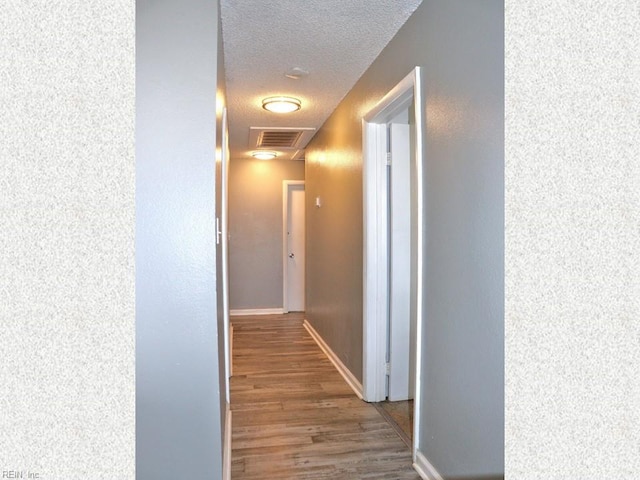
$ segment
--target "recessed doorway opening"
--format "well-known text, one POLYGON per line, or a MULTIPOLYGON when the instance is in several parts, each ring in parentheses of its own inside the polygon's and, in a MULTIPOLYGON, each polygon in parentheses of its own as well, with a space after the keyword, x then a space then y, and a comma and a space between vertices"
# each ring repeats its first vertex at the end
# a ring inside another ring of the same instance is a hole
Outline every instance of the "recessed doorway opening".
POLYGON ((304 181, 284 180, 283 185, 283 313, 294 312, 303 312, 305 308, 305 190, 304 181))
POLYGON ((412 450, 414 459, 418 448, 420 417, 420 391, 423 267, 423 162, 424 112, 421 69, 417 66, 369 112, 363 117, 364 185, 364 311, 363 334, 364 341, 363 378, 364 400, 371 402, 390 400, 414 401, 412 450))

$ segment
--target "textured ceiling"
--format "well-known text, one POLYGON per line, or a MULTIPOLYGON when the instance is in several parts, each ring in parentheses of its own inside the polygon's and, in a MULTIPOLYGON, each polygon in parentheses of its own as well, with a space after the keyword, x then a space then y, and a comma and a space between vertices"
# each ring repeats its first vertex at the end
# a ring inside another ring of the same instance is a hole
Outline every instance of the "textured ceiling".
MULTIPOLYGON (((342 99, 421 2, 419 0, 221 0, 221 8, 228 104, 231 158, 247 158, 254 149, 249 142, 250 127, 320 127, 342 99), (268 96, 286 94, 299 98, 303 103, 301 111, 286 115, 273 114, 262 109, 260 100, 268 96), (288 78, 283 75, 294 67, 300 67, 310 73, 306 76, 297 80, 288 78)), ((281 158, 291 158, 294 152, 280 151, 281 158)))

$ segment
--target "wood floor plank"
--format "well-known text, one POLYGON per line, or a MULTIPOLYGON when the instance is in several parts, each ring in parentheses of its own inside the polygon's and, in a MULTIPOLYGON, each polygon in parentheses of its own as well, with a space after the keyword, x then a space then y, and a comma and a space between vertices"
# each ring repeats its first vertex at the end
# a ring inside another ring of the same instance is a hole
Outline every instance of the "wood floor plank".
POLYGON ((232 480, 280 480, 293 479, 324 480, 390 479, 401 480, 420 480, 418 474, 413 470, 410 451, 387 422, 373 406, 358 399, 302 325, 304 314, 233 317, 233 351, 234 375, 231 380, 231 407, 233 411, 232 440, 232 480))

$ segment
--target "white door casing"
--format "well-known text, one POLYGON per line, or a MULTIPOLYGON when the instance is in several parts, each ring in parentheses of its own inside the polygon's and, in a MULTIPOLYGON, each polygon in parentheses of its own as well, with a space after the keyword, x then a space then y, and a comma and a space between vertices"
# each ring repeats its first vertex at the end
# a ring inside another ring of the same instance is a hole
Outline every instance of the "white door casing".
POLYGON ((305 200, 304 181, 298 181, 284 180, 283 185, 283 312, 296 311, 304 311, 305 305, 305 200))
POLYGON ((416 294, 411 296, 410 309, 415 318, 415 334, 410 338, 414 351, 415 384, 413 389, 414 403, 414 441, 412 447, 414 463, 419 448, 421 413, 421 380, 423 303, 424 253, 423 155, 425 132, 425 111, 422 72, 421 67, 417 67, 398 84, 372 109, 363 118, 363 185, 364 203, 363 220, 364 224, 363 293, 363 398, 370 402, 383 401, 386 396, 387 321, 389 310, 388 262, 387 213, 388 198, 386 157, 387 153, 387 124, 400 112, 413 105, 414 121, 412 132, 410 173, 413 191, 411 197, 412 217, 416 219, 416 225, 412 228, 411 241, 414 263, 411 267, 411 284, 416 294))
POLYGON ((222 117, 222 140, 221 163, 221 239, 222 269, 223 286, 224 338, 225 351, 226 397, 227 403, 230 403, 230 378, 232 374, 232 369, 231 334, 229 312, 229 273, 228 250, 228 190, 229 150, 228 120, 227 115, 227 108, 224 107, 222 117))

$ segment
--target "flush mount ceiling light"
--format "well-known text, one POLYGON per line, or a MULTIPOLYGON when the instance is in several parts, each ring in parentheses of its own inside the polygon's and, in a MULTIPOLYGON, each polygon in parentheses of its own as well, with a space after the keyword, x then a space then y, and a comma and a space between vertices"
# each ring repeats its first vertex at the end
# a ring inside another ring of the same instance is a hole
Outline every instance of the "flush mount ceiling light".
POLYGON ((266 98, 262 102, 262 107, 267 110, 276 113, 290 113, 299 110, 301 107, 301 101, 295 98, 283 96, 275 96, 266 98))
POLYGON ((272 151, 257 151, 252 153, 252 157, 253 157, 260 160, 269 160, 273 159, 277 157, 277 153, 272 151))

